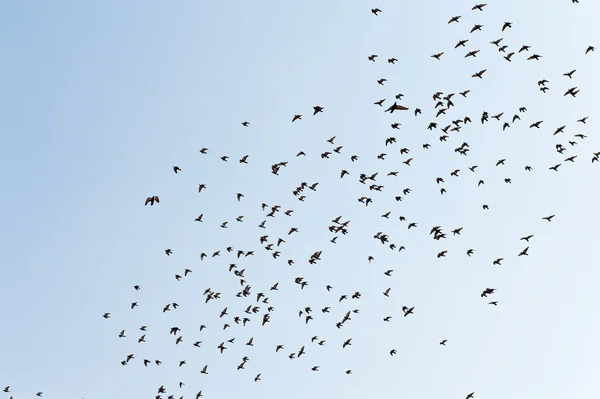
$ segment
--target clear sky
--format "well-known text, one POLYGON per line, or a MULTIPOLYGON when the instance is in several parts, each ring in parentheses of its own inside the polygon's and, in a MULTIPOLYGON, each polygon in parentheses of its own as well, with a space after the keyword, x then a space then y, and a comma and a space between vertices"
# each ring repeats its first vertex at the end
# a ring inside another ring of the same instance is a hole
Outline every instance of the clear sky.
POLYGON ((163 383, 169 396, 191 398, 201 389, 205 398, 463 398, 473 390, 476 398, 600 398, 600 335, 597 246, 599 163, 591 163, 593 152, 600 151, 597 117, 598 51, 584 54, 588 45, 600 45, 599 4, 591 0, 512 0, 490 1, 483 11, 471 11, 472 1, 239 1, 165 1, 41 2, 4 2, 0 11, 1 78, 0 113, 2 194, 0 198, 1 245, 0 388, 9 385, 14 399, 31 398, 40 390, 45 398, 152 398, 163 383), (266 303, 244 328, 231 320, 254 302, 257 292, 264 292, 275 309, 267 326, 260 326, 266 303), (454 107, 436 119, 432 93, 454 93, 454 107), (350 232, 330 244, 329 221, 342 214, 350 232), (239 299, 240 279, 227 270, 231 262, 244 270, 253 295, 239 299), (473 121, 441 143, 441 128, 466 115, 473 121), (258 240, 261 235, 285 239, 276 261, 258 240), (532 48, 507 62, 492 41, 501 38, 507 53, 528 44, 532 48), (372 239, 379 230, 407 249, 399 253, 372 239), (302 182, 320 184, 301 203, 291 192, 302 182), (400 92, 409 111, 383 112, 400 92), (353 308, 361 310, 339 330, 334 324, 353 308), (428 231, 439 224, 449 236, 436 242, 428 231), (267 217, 260 204, 282 206, 275 218, 267 217), (311 305, 314 319, 307 324, 297 311, 311 305), (203 291, 222 292, 221 298, 204 304, 203 291), (238 260, 226 247, 257 253, 238 260), (236 341, 221 355, 216 345, 234 336, 236 341), (505 115, 481 125, 482 111, 505 115), (360 184, 358 175, 377 173, 377 181, 360 184), (170 327, 180 326, 183 343, 176 345, 170 327), (287 356, 305 344, 306 355, 291 361, 287 356), (467 157, 452 151, 463 142, 470 144, 467 157), (270 173, 271 164, 288 160, 277 176, 270 173), (138 344, 139 326, 147 324, 146 343, 138 344), (316 250, 324 251, 316 266, 306 262, 316 250), (158 194, 159 205, 143 207, 145 198, 158 194), (338 146, 344 149, 323 160, 319 155, 338 146), (178 302, 178 310, 162 313, 164 304, 178 302), (414 314, 402 318, 403 305, 415 306, 414 314), (576 85, 581 91, 576 98, 562 94, 576 85), (540 79, 549 79, 546 95, 537 88, 540 79), (144 367, 141 359, 162 360, 163 364, 144 367), (295 276, 309 281, 304 291, 294 283, 295 276), (479 297, 487 286, 498 290, 489 298, 479 297), (193 272, 178 282, 174 277, 188 267, 193 272), (374 199, 367 208, 357 200, 361 195, 374 199), (250 358, 242 371, 235 370, 244 355, 250 358), (125 368, 120 363, 129 353, 136 356, 125 368), (371 183, 385 186, 381 193, 367 189, 371 183), (470 39, 465 48, 453 49, 460 39, 470 39), (322 347, 309 340, 314 335, 327 342, 322 347), (386 148, 384 139, 393 136, 398 142, 386 148), (543 55, 539 62, 525 59, 533 53, 543 55), (558 142, 567 148, 561 156, 554 149, 558 142), (312 116, 315 105, 323 106, 325 112, 312 116), (440 123, 436 130, 426 130, 432 120, 440 123), (481 80, 470 75, 487 68, 481 80), (481 31, 469 33, 474 24, 484 25, 481 31), (530 256, 517 256, 528 244, 530 256), (444 51, 439 62, 429 56, 444 51), (533 233, 529 244, 519 238, 533 233), (558 173, 547 169, 561 162, 558 173), (541 217, 556 214, 550 224, 541 217), (249 154, 247 166, 237 161, 249 154), (461 14, 460 23, 446 23, 461 14), (475 58, 463 55, 481 49, 475 58), (562 75, 576 68, 572 79, 562 75), (528 126, 541 120, 540 130, 528 126), (351 172, 340 181, 341 169, 351 172), (513 28, 500 31, 507 20, 513 28), (574 164, 563 160, 577 154, 574 164), (463 226, 460 236, 449 232, 463 226), (552 135, 563 124, 565 133, 552 135), (254 347, 243 345, 254 336, 254 347), (203 212, 204 223, 193 222, 203 212), (294 113, 304 117, 292 124, 294 113), (199 374, 206 363, 209 375, 199 374), (467 99, 457 94, 470 89, 467 99), (266 229, 256 227, 267 218, 266 229), (279 281, 279 291, 268 290, 279 281), (349 299, 358 290, 362 298, 349 299))

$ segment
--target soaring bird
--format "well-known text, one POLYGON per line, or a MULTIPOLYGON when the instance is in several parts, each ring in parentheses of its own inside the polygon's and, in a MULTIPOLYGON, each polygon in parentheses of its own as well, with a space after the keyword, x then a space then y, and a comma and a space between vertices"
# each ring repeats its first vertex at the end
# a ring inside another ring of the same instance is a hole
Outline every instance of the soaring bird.
POLYGON ((155 196, 148 197, 145 202, 145 206, 146 205, 150 204, 152 206, 156 203, 160 203, 160 201, 159 197, 155 195, 155 196))
POLYGON ((401 105, 398 105, 395 101, 394 104, 388 108, 385 112, 389 112, 392 113, 396 110, 406 110, 410 109, 401 105))
POLYGON ((477 77, 481 79, 482 79, 483 75, 486 71, 488 69, 484 69, 472 75, 473 78, 477 77))

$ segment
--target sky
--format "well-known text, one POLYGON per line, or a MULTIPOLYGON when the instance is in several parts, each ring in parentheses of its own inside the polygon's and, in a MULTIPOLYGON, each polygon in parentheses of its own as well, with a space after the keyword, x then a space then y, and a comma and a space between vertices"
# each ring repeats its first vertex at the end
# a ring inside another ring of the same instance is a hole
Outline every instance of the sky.
POLYGON ((178 1, 4 2, 0 14, 1 78, 0 113, 2 194, 0 198, 1 251, 0 387, 9 386, 14 399, 34 397, 41 390, 44 398, 153 398, 162 384, 176 397, 192 398, 201 389, 205 398, 407 397, 482 398, 597 398, 600 394, 597 359, 600 354, 596 254, 600 217, 597 206, 599 164, 590 162, 594 152, 600 151, 594 96, 599 88, 597 51, 584 55, 588 45, 598 45, 600 5, 592 1, 490 0, 483 11, 471 11, 473 1, 393 1, 215 2, 178 1), (259 325, 266 304, 246 327, 235 326, 231 318, 242 313, 258 292, 264 292, 275 309, 267 326, 259 325), (456 93, 447 116, 436 118, 432 93, 470 91, 466 99, 456 93), (528 62, 522 52, 506 62, 491 41, 501 38, 511 52, 526 44, 542 59, 528 62), (232 262, 243 268, 253 295, 238 299, 239 279, 227 270, 232 262), (441 127, 465 115, 474 122, 440 143, 441 127), (348 234, 331 243, 330 221, 338 216, 350 221, 348 234), (284 238, 277 261, 258 241, 265 233, 271 242, 284 238), (301 203, 291 192, 302 182, 320 184, 301 203), (369 191, 357 176, 375 173, 384 192, 369 191), (407 251, 393 251, 372 238, 380 231, 407 251), (409 111, 383 113, 398 92, 409 111), (483 110, 510 122, 508 130, 495 120, 479 123, 483 110), (262 202, 283 207, 275 218, 264 217, 262 202), (257 254, 239 260, 224 250, 228 246, 257 254), (353 308, 361 310, 339 330, 334 324, 353 308), (428 230, 442 225, 448 239, 434 241, 428 230), (297 311, 311 305, 314 319, 307 325, 297 311), (223 293, 221 299, 204 304, 205 289, 223 293), (180 326, 184 342, 176 346, 169 328, 180 326), (221 355, 216 345, 234 336, 237 340, 221 355), (471 150, 466 157, 452 151, 465 140, 471 150), (290 361, 287 355, 306 345, 306 355, 290 361), (344 149, 324 160, 318 155, 339 145, 344 149), (148 325, 146 343, 138 344, 140 325, 148 325), (144 207, 145 198, 158 194, 161 204, 144 207), (270 173, 272 163, 289 162, 276 176, 270 173), (313 252, 324 251, 316 266, 306 262, 313 252), (339 296, 360 291, 363 297, 339 302, 339 296), (562 94, 574 85, 582 90, 575 98, 562 94), (547 94, 539 91, 537 80, 549 79, 547 94), (163 314, 163 305, 176 301, 181 307, 163 314), (487 299, 479 296, 487 286, 498 290, 487 299), (141 359, 160 359, 164 364, 144 366, 141 359), (510 119, 520 107, 528 108, 514 124, 510 119), (193 272, 179 282, 174 277, 188 267, 193 272), (302 276, 309 285, 302 291, 293 278, 302 276), (367 208, 356 200, 362 195, 374 199, 367 208), (402 318, 404 306, 415 306, 415 314, 402 318), (453 49, 458 40, 469 38, 467 48, 453 49), (235 370, 244 355, 250 358, 242 371, 235 370), (126 367, 119 364, 129 353, 136 356, 126 367), (309 341, 316 335, 327 342, 322 347, 309 341), (568 147, 562 156, 554 150, 558 142, 568 147), (463 58, 466 51, 481 49, 475 58, 463 58), (482 32, 468 33, 474 24, 483 24, 482 32), (393 135, 398 143, 385 147, 385 139, 393 135), (325 112, 312 116, 315 105, 323 106, 325 112), (432 120, 440 123, 437 130, 426 130, 432 120), (565 125, 565 134, 553 135, 556 128, 565 125), (470 76, 486 68, 482 80, 470 76), (230 316, 217 317, 226 305, 230 316), (516 256, 529 245, 529 256, 516 256), (444 51, 439 62, 429 56, 444 51), (576 68, 572 80, 562 75, 576 68), (518 238, 534 234, 529 244, 518 238), (561 162, 558 173, 547 169, 561 162), (256 227, 267 218, 267 230, 256 227), (506 20, 514 27, 500 31, 506 20), (237 161, 249 154, 247 166, 237 161), (222 331, 226 317, 232 328, 222 331), (461 14, 460 23, 446 23, 461 14), (528 125, 542 120, 539 130, 528 125), (574 164, 563 160, 577 154, 574 164), (460 236, 449 232, 463 226, 460 236), (254 336, 254 347, 243 345, 254 336), (372 103, 385 98, 383 108, 372 103), (207 363, 209 375, 199 374, 207 363), (342 168, 351 174, 339 179, 342 168), (203 212, 203 223, 193 222, 203 212), (279 281, 279 291, 268 290, 279 281))

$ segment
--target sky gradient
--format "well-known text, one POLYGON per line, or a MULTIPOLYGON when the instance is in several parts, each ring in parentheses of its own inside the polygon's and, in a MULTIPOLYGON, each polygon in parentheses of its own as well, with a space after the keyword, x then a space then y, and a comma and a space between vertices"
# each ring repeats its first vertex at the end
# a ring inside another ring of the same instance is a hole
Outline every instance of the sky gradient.
POLYGON ((600 394, 598 291, 598 163, 590 164, 593 152, 600 151, 596 107, 598 52, 583 53, 600 38, 599 5, 589 0, 493 1, 482 11, 471 11, 473 1, 359 2, 309 0, 291 5, 280 2, 36 2, 26 0, 2 4, 0 44, 4 50, 0 122, 3 193, 0 197, 2 259, 0 335, 0 387, 10 385, 15 399, 28 398, 43 390, 45 398, 153 398, 162 383, 176 397, 192 398, 201 389, 205 398, 371 398, 388 397, 461 399, 474 390, 476 399, 597 398, 600 394), (218 313, 227 305, 230 315, 242 314, 257 292, 265 292, 275 308, 268 326, 260 327, 260 313, 246 326, 223 331, 218 313), (543 59, 529 62, 521 52, 509 64, 490 41, 503 37, 511 52, 526 44, 543 59), (435 118, 433 92, 455 93, 471 90, 466 99, 456 94, 449 116, 435 118), (432 120, 444 126, 467 115, 474 121, 442 144, 439 130, 426 130, 432 120), (234 298, 241 284, 226 268, 232 262, 245 269, 253 294, 247 299, 234 298), (330 244, 329 221, 339 215, 350 222, 349 234, 330 244), (483 110, 510 119, 524 105, 528 110, 504 132, 500 121, 478 122, 483 110), (271 243, 283 237, 282 256, 275 261, 258 241, 266 233, 271 243), (290 193, 303 181, 320 184, 302 203, 290 193), (375 174, 384 191, 375 193, 357 181, 359 173, 375 174), (264 217, 262 202, 294 210, 293 216, 264 217), (407 252, 392 251, 371 237, 381 230, 407 252), (383 113, 398 92, 410 111, 383 113), (238 261, 224 247, 256 251, 256 256, 238 261), (449 238, 435 242, 428 233, 432 226, 442 225, 449 238), (222 299, 204 304, 202 293, 209 287, 222 293, 222 299), (316 319, 307 324, 296 314, 311 305, 316 319), (168 329, 179 325, 185 342, 176 346, 168 329), (342 329, 334 326, 351 309, 361 309, 342 329), (215 346, 233 336, 237 339, 221 356, 215 346), (465 140, 472 149, 466 157, 452 151, 465 140), (147 344, 137 344, 140 325, 148 325, 147 344), (306 344, 307 355, 291 361, 286 356, 306 344), (269 172, 271 164, 290 161, 277 177, 269 172), (589 136, 575 147, 567 144, 577 132, 589 136), (317 249, 324 252, 316 267, 306 262, 317 249), (322 160, 320 154, 342 144, 342 152, 322 160), (142 206, 149 195, 161 196, 159 206, 142 206), (492 300, 478 296, 485 287, 497 288, 492 300), (338 302, 339 295, 358 292, 363 298, 338 302), (164 365, 143 367, 142 358, 162 360, 164 365), (182 307, 164 315, 161 308, 174 301, 182 307), (562 96, 573 85, 582 89, 576 98, 562 96), (415 314, 403 319, 401 306, 415 306, 415 314), (548 79, 549 93, 540 93, 537 80, 548 79), (244 354, 251 357, 244 371, 235 370, 244 354), (413 190, 400 203, 393 200, 407 186, 413 190), (118 363, 131 352, 137 357, 125 368, 118 363), (310 283, 303 291, 293 281, 298 275, 310 283), (314 334, 328 341, 321 347, 309 341, 314 334), (453 49, 458 40, 469 38, 467 48, 453 49), (356 199, 371 196, 375 202, 366 207, 356 199), (555 153, 556 142, 568 147, 564 155, 555 153), (193 269, 191 276, 175 281, 185 268, 193 269), (476 58, 463 58, 471 49, 481 49, 476 58), (395 136, 398 144, 385 147, 385 138, 395 136), (484 25, 482 32, 468 33, 475 23, 484 25), (458 24, 446 24, 454 15, 463 15, 458 24), (500 32, 505 21, 512 21, 514 28, 500 32), (487 68, 482 81, 470 76, 487 68), (312 116, 315 105, 322 105, 325 112, 312 116), (324 305, 333 307, 329 316, 319 312, 324 305), (342 349, 342 342, 352 336, 352 346, 342 349), (384 11, 376 17, 369 10, 375 6, 384 11), (417 229, 406 230, 407 222, 418 222, 417 229), (563 162, 570 155, 579 155, 575 163, 563 162), (531 123, 541 120, 541 129, 529 129, 531 123), (500 267, 491 264, 499 256, 505 259, 500 267), (530 244, 518 238, 534 233, 530 244), (530 256, 516 257, 528 245, 530 256), (290 123, 294 114, 303 114, 302 120, 290 123), (237 162, 249 153, 248 166, 237 162), (429 56, 445 51, 439 62, 429 56), (577 69, 571 80, 561 74, 577 69), (242 345, 254 336, 254 348, 242 345), (268 218, 266 231, 256 225, 268 218), (384 109, 372 104, 385 98, 384 109), (558 173, 547 169, 562 162, 558 173), (449 232, 463 226, 460 237, 449 232), (555 213, 551 224, 541 218, 555 213), (552 136, 564 124, 565 134, 552 136), (199 375, 206 363, 210 375, 199 375), (340 181, 342 168, 351 173, 340 181), (379 216, 392 210, 389 221, 379 216), (300 231, 287 237, 290 226, 300 231), (391 286, 390 299, 381 293, 391 286), (575 121, 589 115, 586 125, 575 121), (204 223, 193 222, 203 212, 204 223), (268 291, 278 281, 280 291, 268 291), (202 349, 190 344, 202 339, 202 349), (379 54, 375 64, 366 57, 379 54), (116 336, 125 328, 127 339, 116 336), (413 156, 410 167, 401 162, 413 156), (325 141, 335 135, 335 146, 325 141), (448 257, 435 258, 444 249, 448 257))

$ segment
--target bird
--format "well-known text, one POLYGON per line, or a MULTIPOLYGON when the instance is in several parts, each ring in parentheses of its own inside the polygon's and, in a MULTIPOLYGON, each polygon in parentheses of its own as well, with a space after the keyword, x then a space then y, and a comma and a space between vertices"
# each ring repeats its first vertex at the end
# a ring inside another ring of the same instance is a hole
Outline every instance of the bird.
POLYGON ((484 25, 475 24, 471 30, 470 33, 472 33, 476 31, 481 31, 483 26, 484 25))
POLYGON ((475 77, 477 77, 481 79, 482 79, 483 75, 486 71, 488 69, 484 69, 472 75, 473 79, 475 77))
POLYGON ((396 110, 408 110, 408 108, 401 105, 399 105, 395 102, 393 105, 388 108, 385 112, 389 112, 392 113, 396 110))
POLYGON ((151 204, 149 205, 153 206, 156 202, 156 204, 160 203, 160 200, 158 196, 154 195, 154 196, 147 197, 146 202, 145 200, 145 205, 151 204))

